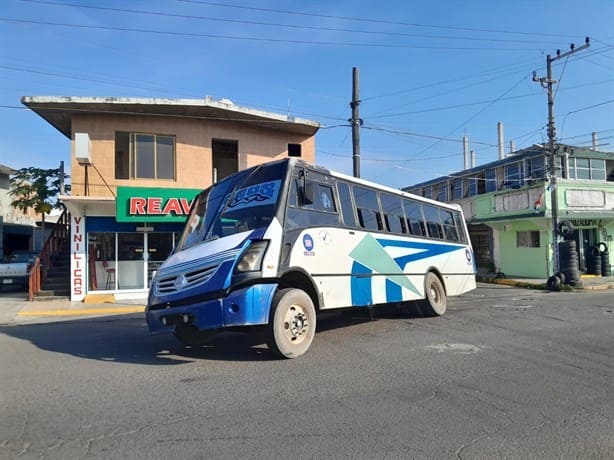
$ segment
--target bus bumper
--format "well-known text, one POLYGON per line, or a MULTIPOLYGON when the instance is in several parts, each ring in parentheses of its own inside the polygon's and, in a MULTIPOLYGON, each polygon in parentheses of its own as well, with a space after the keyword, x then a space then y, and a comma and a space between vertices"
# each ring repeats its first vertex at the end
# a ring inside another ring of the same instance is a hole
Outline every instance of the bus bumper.
POLYGON ((160 309, 146 308, 146 319, 150 333, 173 333, 177 325, 183 324, 193 326, 200 330, 208 330, 236 326, 259 325, 268 324, 270 308, 273 296, 277 288, 278 284, 259 284, 233 291, 224 297, 205 301, 185 304, 185 300, 181 302, 181 306, 173 306, 173 302, 160 309))

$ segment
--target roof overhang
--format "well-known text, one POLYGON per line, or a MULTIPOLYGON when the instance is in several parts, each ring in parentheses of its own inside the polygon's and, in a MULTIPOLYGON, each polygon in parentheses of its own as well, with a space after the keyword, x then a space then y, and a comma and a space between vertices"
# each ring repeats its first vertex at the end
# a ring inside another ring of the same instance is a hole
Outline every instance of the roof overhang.
POLYGON ((0 164, 0 174, 9 175, 9 176, 17 172, 18 171, 14 169, 4 165, 0 164))
POLYGON ((21 102, 52 125, 67 137, 71 139, 72 117, 77 114, 114 114, 186 118, 239 123, 301 135, 311 136, 315 134, 320 126, 318 122, 305 119, 238 106, 226 99, 216 100, 208 97, 204 99, 133 98, 119 97, 81 97, 59 96, 23 96, 21 102))
POLYGON ((115 215, 116 208, 115 210, 116 201, 114 197, 75 196, 69 195, 60 195, 58 198, 68 209, 71 214, 77 216, 86 216, 90 213, 94 213, 97 215, 115 215))

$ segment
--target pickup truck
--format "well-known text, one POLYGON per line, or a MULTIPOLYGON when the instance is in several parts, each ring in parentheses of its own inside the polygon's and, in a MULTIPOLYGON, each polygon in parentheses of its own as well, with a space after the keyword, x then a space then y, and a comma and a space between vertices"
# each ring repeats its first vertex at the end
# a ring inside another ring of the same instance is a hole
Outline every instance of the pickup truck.
POLYGON ((30 270, 37 256, 37 254, 29 252, 14 252, 3 261, 0 264, 0 289, 5 286, 19 286, 26 287, 28 284, 28 279, 30 270))

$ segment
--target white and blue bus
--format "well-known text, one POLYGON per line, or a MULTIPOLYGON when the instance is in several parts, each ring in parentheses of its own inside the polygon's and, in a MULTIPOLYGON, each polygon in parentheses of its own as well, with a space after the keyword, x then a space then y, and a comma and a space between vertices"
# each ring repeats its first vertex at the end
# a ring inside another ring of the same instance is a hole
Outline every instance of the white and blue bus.
POLYGON ((146 311, 147 322, 151 333, 173 332, 180 341, 195 346, 207 343, 217 332, 226 328, 251 327, 266 328, 268 348, 282 357, 293 358, 304 354, 313 342, 318 311, 350 307, 371 307, 379 304, 418 301, 424 314, 438 317, 446 312, 447 297, 462 294, 476 288, 474 258, 461 208, 456 205, 441 203, 331 171, 294 158, 289 158, 256 166, 236 173, 207 188, 195 197, 184 231, 173 253, 160 267, 152 281, 146 311))

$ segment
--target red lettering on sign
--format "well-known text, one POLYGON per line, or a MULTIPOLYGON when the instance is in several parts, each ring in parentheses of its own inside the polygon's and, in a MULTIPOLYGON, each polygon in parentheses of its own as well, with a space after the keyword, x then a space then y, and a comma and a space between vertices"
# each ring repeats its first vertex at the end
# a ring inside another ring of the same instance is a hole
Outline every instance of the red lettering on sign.
POLYGON ((183 214, 187 215, 189 213, 191 205, 191 202, 187 202, 189 201, 185 198, 181 198, 180 200, 182 209, 183 209, 183 214))
POLYGON ((161 208, 162 198, 152 197, 147 199, 147 214, 161 214, 161 208))
POLYGON ((147 202, 145 198, 135 197, 131 197, 129 201, 129 214, 133 215, 138 214, 146 214, 146 210, 145 207, 147 202))
POLYGON ((166 202, 160 197, 151 197, 147 198, 139 197, 131 197, 129 200, 129 215, 169 215, 173 213, 178 216, 187 215, 190 210, 192 202, 185 198, 170 197, 166 202))
POLYGON ((81 224, 82 222, 82 217, 77 217, 73 216, 73 223, 74 227, 72 243, 72 259, 71 263, 72 271, 72 296, 79 296, 83 295, 84 276, 82 264, 83 257, 80 253, 83 241, 83 236, 81 224))
POLYGON ((182 215, 183 211, 180 203, 177 198, 170 198, 166 204, 165 205, 162 211, 162 214, 169 214, 173 212, 177 215, 182 215))
POLYGON ((83 284, 83 276, 82 269, 78 268, 77 268, 73 270, 73 294, 76 295, 81 295, 83 292, 82 288, 83 284))

